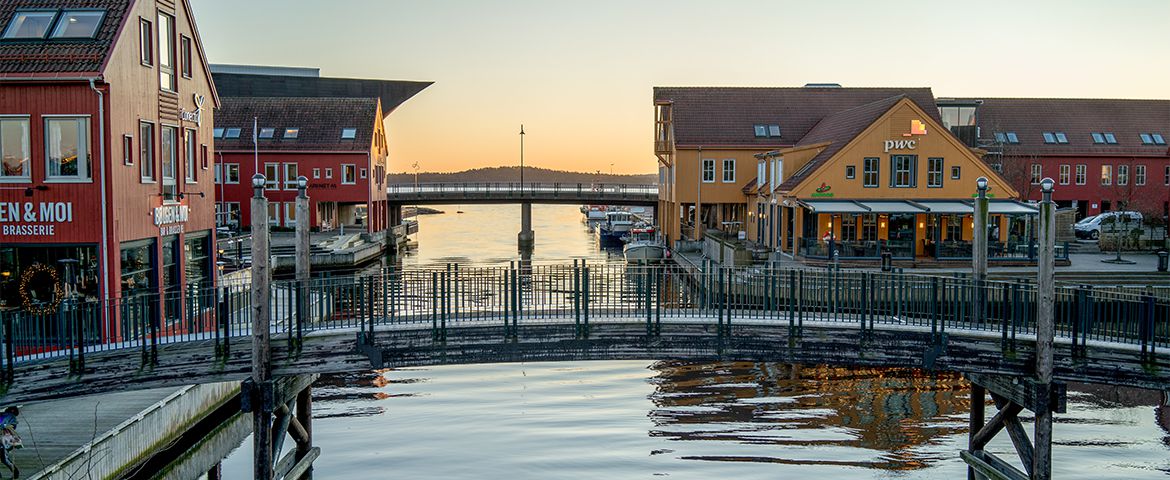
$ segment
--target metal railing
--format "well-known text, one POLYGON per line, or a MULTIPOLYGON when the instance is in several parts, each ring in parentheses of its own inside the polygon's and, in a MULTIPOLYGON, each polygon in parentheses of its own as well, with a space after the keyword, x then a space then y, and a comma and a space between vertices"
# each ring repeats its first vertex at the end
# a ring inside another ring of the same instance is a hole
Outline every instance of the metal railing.
MULTIPOLYGON (((376 328, 429 328, 437 334, 464 326, 500 325, 515 333, 521 324, 570 323, 586 330, 592 322, 645 322, 649 331, 660 332, 674 322, 718 324, 718 331, 737 323, 781 326, 798 332, 809 321, 869 330, 885 325, 911 325, 939 333, 954 330, 999 332, 1006 346, 1035 331, 1037 286, 1019 281, 974 281, 969 278, 832 269, 710 268, 703 272, 672 265, 587 265, 583 263, 568 265, 518 265, 506 267, 465 267, 453 264, 400 270, 386 269, 372 274, 272 282, 271 311, 273 342, 286 341, 290 349, 298 348, 307 333, 324 330, 353 330, 373 333, 376 328)), ((51 314, 37 314, 15 309, 0 311, 2 360, 10 380, 14 364, 41 359, 66 357, 83 366, 85 354, 107 351, 137 352, 145 363, 157 363, 161 345, 210 339, 209 357, 225 355, 251 331, 250 284, 239 282, 214 288, 194 288, 162 295, 140 294, 102 302, 66 302, 51 314)), ((1170 300, 1140 293, 1061 285, 1056 288, 1055 314, 1057 335, 1071 340, 1075 351, 1091 341, 1140 345, 1143 358, 1170 346, 1170 300)))
POLYGON ((529 196, 537 196, 546 197, 551 196, 593 198, 602 197, 644 197, 657 199, 658 185, 636 184, 569 183, 507 182, 483 182, 481 183, 450 183, 392 184, 387 187, 387 195, 392 198, 444 197, 454 195, 469 195, 484 198, 505 198, 529 196))
MULTIPOLYGON (((832 259, 835 252, 838 259, 880 259, 882 251, 889 250, 895 259, 916 259, 914 244, 908 240, 859 240, 823 239, 802 237, 798 239, 799 251, 802 256, 815 259, 832 259)), ((988 260, 992 262, 1017 261, 1036 261, 1039 253, 1038 245, 1033 241, 1029 243, 1003 242, 990 242, 988 246, 988 260)), ((940 260, 971 260, 973 247, 971 242, 957 241, 923 243, 924 257, 940 260)), ((1068 241, 1055 245, 1055 259, 1062 260, 1069 260, 1069 248, 1068 241)))

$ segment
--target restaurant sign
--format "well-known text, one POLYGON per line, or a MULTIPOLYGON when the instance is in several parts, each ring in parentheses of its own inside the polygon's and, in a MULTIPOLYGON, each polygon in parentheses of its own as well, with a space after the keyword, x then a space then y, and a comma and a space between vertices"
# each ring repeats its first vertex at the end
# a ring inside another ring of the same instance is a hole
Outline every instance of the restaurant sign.
POLYGON ((193 94, 193 101, 195 105, 195 111, 190 111, 182 110, 180 113, 180 118, 184 121, 194 122, 197 125, 201 125, 202 113, 202 107, 205 101, 205 97, 203 95, 197 94, 193 94))
POLYGON ((823 182, 817 189, 816 187, 815 193, 811 193, 811 197, 820 198, 832 197, 835 195, 830 191, 832 187, 823 182))
POLYGON ((160 227, 160 233, 163 235, 171 235, 183 232, 184 223, 189 220, 189 206, 185 205, 164 205, 155 208, 153 214, 154 224, 160 227))
POLYGON ((0 202, 0 232, 4 235, 31 236, 50 236, 56 234, 55 225, 61 223, 71 223, 73 219, 73 209, 72 202, 0 202))

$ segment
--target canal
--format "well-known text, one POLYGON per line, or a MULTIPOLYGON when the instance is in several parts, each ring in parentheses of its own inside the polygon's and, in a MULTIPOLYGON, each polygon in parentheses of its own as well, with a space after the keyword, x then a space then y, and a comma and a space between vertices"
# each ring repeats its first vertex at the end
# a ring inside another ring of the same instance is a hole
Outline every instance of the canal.
MULTIPOLYGON (((744 362, 688 363, 648 360, 624 361, 470 365, 369 371, 322 377, 314 387, 314 441, 323 451, 315 466, 316 478, 492 478, 537 479, 562 478, 965 478, 958 452, 966 444, 968 389, 960 375, 903 369, 865 369, 744 362)), ((1170 410, 1160 392, 1072 385, 1067 413, 1056 416, 1054 457, 1054 478, 1167 478, 1170 474, 1170 410)), ((446 214, 421 216, 418 247, 393 260, 405 266, 445 263, 500 265, 516 259, 519 206, 445 206, 446 214)), ((535 263, 560 263, 583 258, 592 263, 622 262, 620 252, 600 251, 575 206, 534 206, 535 263)), ((252 469, 251 440, 247 439, 223 461, 224 478, 248 478, 252 469)), ((1015 458, 1010 442, 1002 434, 988 449, 1004 458, 1015 458)))

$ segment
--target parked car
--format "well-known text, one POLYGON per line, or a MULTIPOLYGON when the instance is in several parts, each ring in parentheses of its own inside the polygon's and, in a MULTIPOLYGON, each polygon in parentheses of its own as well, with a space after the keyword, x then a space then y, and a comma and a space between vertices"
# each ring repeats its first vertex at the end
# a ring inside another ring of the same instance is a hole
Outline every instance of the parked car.
POLYGON ((1078 238, 1086 238, 1095 240, 1100 238, 1103 225, 1106 232, 1112 232, 1114 228, 1120 228, 1128 222, 1129 228, 1135 228, 1141 225, 1143 218, 1141 212, 1129 211, 1115 211, 1113 212, 1107 212, 1080 220, 1074 226, 1074 232, 1078 238), (1121 224, 1116 227, 1112 224, 1116 222, 1121 224))

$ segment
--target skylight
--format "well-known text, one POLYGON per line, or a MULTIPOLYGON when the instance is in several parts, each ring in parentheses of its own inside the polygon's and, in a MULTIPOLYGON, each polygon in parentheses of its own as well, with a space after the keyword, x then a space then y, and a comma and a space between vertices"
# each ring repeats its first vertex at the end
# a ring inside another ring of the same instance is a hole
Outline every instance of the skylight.
POLYGON ((776 137, 781 137, 780 125, 776 124, 754 124, 754 129, 755 137, 759 138, 776 137))
POLYGON ((754 125, 755 137, 767 137, 767 126, 760 124, 754 125))
POLYGON ((294 139, 298 138, 299 134, 299 128, 287 128, 284 130, 283 139, 294 139))
POLYGON ((4 31, 2 38, 9 39, 44 39, 56 15, 57 11, 18 11, 13 15, 12 19, 4 31))
POLYGON ((1006 132, 1005 134, 1007 142, 1007 143, 1014 144, 1018 144, 1019 142, 1017 134, 1014 132, 1006 132))
POLYGON ((1063 132, 1054 132, 1054 133, 1057 143, 1063 144, 1067 144, 1068 140, 1066 134, 1063 132))
POLYGON ((1166 141, 1162 135, 1161 134, 1153 133, 1152 136, 1153 140, 1156 145, 1166 145, 1166 141))
POLYGON ((241 132, 241 128, 227 128, 225 132, 224 138, 235 139, 240 137, 241 132))
POLYGON ((1101 133, 1097 132, 1092 132, 1091 135, 1094 143, 1100 144, 1105 143, 1104 137, 1101 133))
POLYGON ((61 15, 51 35, 52 38, 93 38, 101 25, 105 11, 85 10, 75 11, 65 10, 61 15))
POLYGON ((213 131, 213 137, 216 138, 223 138, 224 130, 226 129, 222 128, 214 128, 213 131))
POLYGON ((259 138, 264 139, 273 139, 275 132, 275 128, 268 127, 264 127, 259 130, 259 138))
POLYGON ((1044 142, 1049 144, 1056 143, 1055 135, 1051 132, 1043 132, 1043 134, 1044 142))
POLYGON ((343 128, 341 134, 341 139, 356 139, 356 128, 343 128))
POLYGON ((780 132, 780 128, 779 125, 769 125, 769 136, 775 137, 779 137, 781 136, 780 132))
POLYGON ((1146 133, 1142 133, 1138 136, 1140 136, 1141 142, 1144 145, 1150 145, 1154 143, 1152 138, 1150 134, 1146 133))
POLYGON ((1108 144, 1117 144, 1116 136, 1112 133, 1104 133, 1105 142, 1108 144))
POLYGON ((1002 143, 1006 142, 1006 138, 1003 132, 995 132, 994 135, 996 142, 1002 143))

